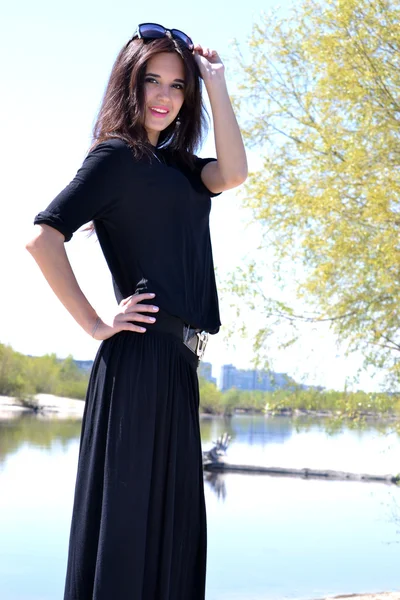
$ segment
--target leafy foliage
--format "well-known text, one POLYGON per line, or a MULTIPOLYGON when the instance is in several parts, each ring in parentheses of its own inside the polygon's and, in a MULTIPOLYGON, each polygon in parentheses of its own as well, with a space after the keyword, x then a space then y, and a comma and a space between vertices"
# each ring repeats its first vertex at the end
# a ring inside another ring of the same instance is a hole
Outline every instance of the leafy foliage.
POLYGON ((216 414, 231 416, 237 411, 242 411, 252 413, 267 413, 271 415, 289 415, 298 416, 312 414, 331 417, 330 426, 333 430, 337 427, 341 428, 345 420, 351 420, 355 426, 361 426, 367 419, 379 417, 383 419, 389 419, 396 424, 400 422, 400 396, 394 394, 355 392, 340 392, 313 388, 307 389, 290 387, 269 392, 240 390, 233 388, 223 392, 210 382, 200 379, 200 412, 208 414, 216 414))
POLYGON ((40 357, 30 357, 14 351, 11 347, 0 343, 0 395, 4 395, 21 398, 39 393, 45 393, 80 399, 85 399, 88 380, 88 374, 80 370, 71 356, 63 360, 58 360, 55 354, 51 354, 40 357))
MULTIPOLYGON (((263 302, 265 320, 275 319, 319 321, 329 320, 339 339, 352 350, 362 350, 366 364, 385 369, 394 382, 400 383, 400 279, 400 143, 400 0, 304 0, 285 18, 264 15, 254 27, 249 42, 249 57, 244 59, 237 44, 236 53, 240 83, 234 101, 243 118, 245 140, 263 153, 263 166, 248 178, 245 203, 263 227, 264 241, 260 257, 272 249, 276 258, 276 280, 280 280, 284 264, 294 268, 297 298, 308 303, 309 313, 297 315, 293 307, 274 301, 261 291, 252 266, 247 273, 238 273, 233 286, 241 296, 240 282, 257 291, 263 302)), ((266 325, 259 333, 259 348, 266 343, 271 327, 266 325)))

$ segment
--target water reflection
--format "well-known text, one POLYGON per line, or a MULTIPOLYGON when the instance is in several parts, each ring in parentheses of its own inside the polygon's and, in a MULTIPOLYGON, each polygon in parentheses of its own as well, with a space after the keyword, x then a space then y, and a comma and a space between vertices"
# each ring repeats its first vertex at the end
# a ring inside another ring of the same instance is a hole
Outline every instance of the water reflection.
MULTIPOLYGON (((354 592, 370 592, 398 588, 398 565, 400 561, 400 489, 379 484, 321 481, 228 473, 205 473, 205 489, 208 527, 207 600, 238 600, 309 599, 354 592)), ((53 600, 62 596, 69 528, 78 455, 81 420, 49 419, 23 415, 10 421, 0 422, 0 597, 6 600, 53 600)), ((387 473, 398 471, 399 437, 378 435, 373 428, 354 431, 344 428, 330 436, 325 434, 325 421, 303 420, 303 424, 290 418, 242 415, 231 418, 201 418, 201 427, 204 450, 225 431, 233 437, 225 458, 235 464, 261 464, 296 467, 318 467, 387 473)))
POLYGON ((205 471, 204 476, 205 481, 209 488, 216 496, 218 500, 225 501, 227 495, 224 474, 212 472, 205 471))
POLYGON ((207 415, 201 416, 201 434, 203 443, 208 443, 213 441, 225 432, 234 439, 240 439, 240 441, 249 445, 255 445, 263 447, 273 439, 275 443, 283 443, 290 438, 295 430, 293 421, 292 419, 277 417, 271 419, 259 414, 253 415, 241 415, 239 414, 232 417, 211 417, 207 415))
POLYGON ((43 418, 39 416, 24 413, 10 420, 0 420, 0 465, 4 462, 7 456, 17 452, 21 446, 27 444, 35 448, 50 449, 57 441, 64 449, 70 441, 79 437, 81 428, 81 419, 59 419, 43 418))
POLYGON ((391 496, 398 502, 400 490, 377 484, 264 477, 238 474, 226 474, 225 479, 227 494, 225 502, 220 502, 207 486, 206 492, 209 538, 208 600, 256 599, 261 600, 323 598, 340 594, 376 592, 399 589, 398 568, 400 560, 400 549, 398 534, 385 505, 391 496))

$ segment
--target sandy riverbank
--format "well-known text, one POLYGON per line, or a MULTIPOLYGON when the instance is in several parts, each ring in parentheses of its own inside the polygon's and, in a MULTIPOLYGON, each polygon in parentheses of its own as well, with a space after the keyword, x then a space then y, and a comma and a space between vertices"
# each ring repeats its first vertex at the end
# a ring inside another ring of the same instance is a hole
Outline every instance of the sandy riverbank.
MULTIPOLYGON (((37 409, 38 414, 42 417, 75 418, 82 418, 84 407, 84 401, 75 399, 60 397, 49 394, 37 394, 33 399, 37 409)), ((24 413, 32 413, 32 408, 23 404, 19 399, 6 396, 0 396, 0 419, 8 419, 15 418, 24 413)))
MULTIPOLYGON (((34 404, 38 407, 38 416, 56 418, 82 418, 84 409, 84 401, 79 399, 74 399, 47 394, 37 394, 33 399, 34 404)), ((24 404, 17 398, 0 395, 0 420, 15 418, 24 413, 34 413, 32 407, 24 404)), ((211 419, 222 415, 217 415, 201 413, 201 418, 209 418, 211 419)))

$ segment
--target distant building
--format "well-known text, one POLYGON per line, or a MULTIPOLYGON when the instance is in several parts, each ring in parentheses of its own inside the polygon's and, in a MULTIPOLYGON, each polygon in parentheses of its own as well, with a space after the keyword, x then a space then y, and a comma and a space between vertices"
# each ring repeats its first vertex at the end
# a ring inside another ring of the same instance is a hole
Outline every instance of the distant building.
POLYGON ((281 373, 270 372, 255 370, 238 369, 231 364, 222 366, 222 383, 221 388, 223 392, 232 388, 251 391, 256 390, 271 391, 285 387, 292 383, 293 384, 292 380, 285 374, 281 373))
POLYGON ((212 364, 207 362, 203 362, 201 361, 199 366, 198 373, 199 377, 211 382, 216 385, 216 378, 212 377, 212 364))
POLYGON ((88 372, 91 370, 93 364, 93 360, 74 360, 75 364, 77 365, 79 369, 83 371, 88 372))

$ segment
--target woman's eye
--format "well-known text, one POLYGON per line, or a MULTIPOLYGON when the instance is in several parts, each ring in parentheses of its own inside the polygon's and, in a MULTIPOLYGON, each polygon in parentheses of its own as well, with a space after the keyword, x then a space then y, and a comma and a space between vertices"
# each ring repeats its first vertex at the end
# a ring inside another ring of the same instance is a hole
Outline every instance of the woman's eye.
MULTIPOLYGON (((154 83, 158 84, 158 82, 155 78, 151 77, 145 77, 145 82, 148 83, 154 83)), ((173 84, 172 85, 173 89, 184 90, 184 88, 183 84, 177 83, 173 84)))

